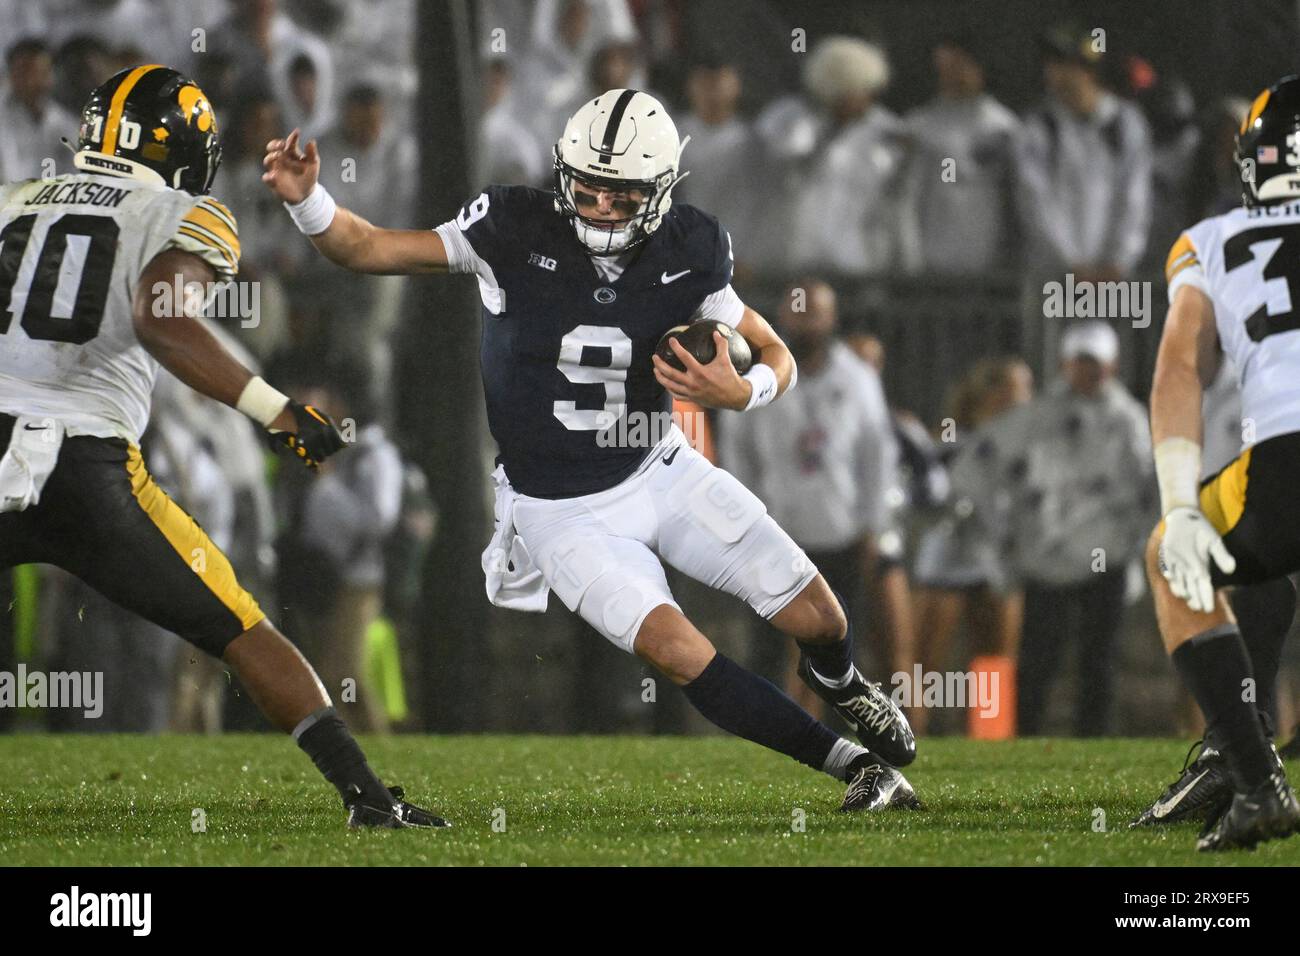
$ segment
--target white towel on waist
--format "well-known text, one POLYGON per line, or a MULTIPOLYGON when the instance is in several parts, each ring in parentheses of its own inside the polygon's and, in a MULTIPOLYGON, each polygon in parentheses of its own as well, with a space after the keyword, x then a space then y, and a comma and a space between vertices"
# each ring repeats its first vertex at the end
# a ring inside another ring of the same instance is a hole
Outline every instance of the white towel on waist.
POLYGON ((0 512, 21 511, 39 502, 40 495, 57 462, 64 435, 64 423, 45 416, 16 416, 9 445, 0 461, 0 512))
POLYGON ((514 610, 541 613, 547 609, 550 590, 541 573, 532 560, 522 539, 515 532, 513 512, 517 494, 510 485, 502 467, 498 466, 493 472, 495 533, 482 555, 481 562, 485 575, 487 597, 493 605, 514 610))

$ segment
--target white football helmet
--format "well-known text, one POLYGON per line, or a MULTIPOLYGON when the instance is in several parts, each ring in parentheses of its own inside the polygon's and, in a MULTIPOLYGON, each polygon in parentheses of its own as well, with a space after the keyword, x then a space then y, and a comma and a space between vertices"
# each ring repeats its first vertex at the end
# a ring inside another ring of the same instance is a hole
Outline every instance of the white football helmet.
POLYGON ((570 220, 579 239, 594 256, 609 256, 622 254, 647 241, 671 206, 671 191, 685 175, 677 172, 685 141, 680 141, 675 125, 660 102, 645 92, 614 88, 582 106, 568 122, 554 150, 555 209, 570 220), (587 218, 579 212, 572 185, 576 180, 595 188, 641 191, 646 195, 638 210, 629 217, 611 222, 587 218))

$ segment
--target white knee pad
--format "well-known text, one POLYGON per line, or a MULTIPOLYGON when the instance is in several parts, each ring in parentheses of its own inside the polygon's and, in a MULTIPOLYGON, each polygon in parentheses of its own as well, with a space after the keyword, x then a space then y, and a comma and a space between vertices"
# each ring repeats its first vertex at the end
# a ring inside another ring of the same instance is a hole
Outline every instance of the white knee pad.
POLYGON ((776 523, 769 515, 750 532, 747 549, 750 558, 745 574, 748 593, 744 598, 759 615, 769 620, 786 607, 816 576, 818 571, 806 554, 776 523))
POLYGON ((588 623, 608 639, 629 653, 633 653, 635 639, 645 619, 653 609, 663 604, 680 610, 667 587, 666 582, 658 582, 651 579, 630 577, 624 574, 610 573, 601 576, 588 588, 578 612, 588 623))
POLYGON ((655 607, 664 604, 677 608, 659 560, 649 548, 639 542, 596 534, 567 536, 556 545, 543 549, 542 570, 549 586, 571 611, 575 611, 595 629, 618 646, 631 654, 636 636, 645 618, 655 607))
POLYGON ((818 573, 801 548, 771 519, 762 501, 731 474, 708 463, 702 456, 691 455, 692 476, 657 491, 666 502, 670 517, 660 529, 659 551, 673 565, 704 584, 741 598, 766 619, 778 614, 818 573))

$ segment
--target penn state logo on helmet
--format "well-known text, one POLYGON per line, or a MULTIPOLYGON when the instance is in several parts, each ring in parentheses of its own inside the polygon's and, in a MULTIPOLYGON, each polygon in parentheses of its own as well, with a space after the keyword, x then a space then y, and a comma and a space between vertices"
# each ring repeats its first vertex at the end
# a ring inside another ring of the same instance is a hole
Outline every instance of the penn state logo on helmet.
POLYGON ((1241 174, 1243 199, 1247 206, 1263 205, 1300 197, 1300 76, 1291 75, 1280 80, 1257 96, 1241 126, 1237 137, 1236 158, 1241 174))
POLYGON ((193 81, 175 70, 155 63, 122 70, 93 91, 83 108, 74 166, 83 170, 153 182, 199 195, 208 193, 220 164, 221 150, 215 115, 205 94, 193 81))
POLYGON ((656 230, 671 206, 671 190, 685 177, 677 169, 686 141, 679 140, 676 126, 659 100, 639 90, 613 89, 582 106, 568 122, 554 150, 555 209, 570 220, 580 241, 596 256, 620 255, 645 242, 656 230), (612 221, 583 214, 591 211, 589 194, 574 188, 578 182, 590 189, 624 193, 625 214, 612 221))

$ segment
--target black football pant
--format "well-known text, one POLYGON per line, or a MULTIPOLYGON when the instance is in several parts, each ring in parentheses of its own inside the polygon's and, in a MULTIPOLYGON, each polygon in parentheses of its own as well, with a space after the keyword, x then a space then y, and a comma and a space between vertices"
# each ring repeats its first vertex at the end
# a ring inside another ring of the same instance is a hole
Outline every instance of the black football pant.
MULTIPOLYGON (((147 471, 138 448, 119 438, 66 436, 38 503, 22 511, 0 513, 0 573, 20 563, 49 563, 68 571, 115 603, 176 634, 218 658, 232 640, 265 618, 253 597, 239 585, 229 561, 192 517, 164 493, 147 471)), ((0 413, 0 449, 7 449, 15 419, 0 413)))

